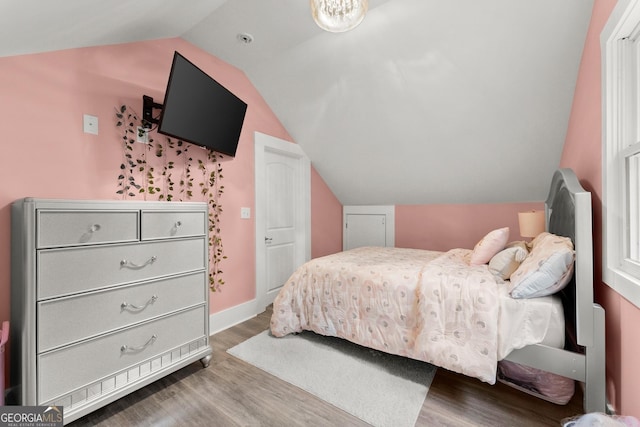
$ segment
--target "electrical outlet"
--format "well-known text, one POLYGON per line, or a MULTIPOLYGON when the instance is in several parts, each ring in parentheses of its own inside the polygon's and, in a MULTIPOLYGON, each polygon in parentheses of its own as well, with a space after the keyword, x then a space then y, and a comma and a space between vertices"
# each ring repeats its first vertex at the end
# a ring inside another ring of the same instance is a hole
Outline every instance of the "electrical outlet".
POLYGON ((243 219, 249 219, 251 216, 251 211, 249 207, 242 207, 241 210, 240 217, 243 219))

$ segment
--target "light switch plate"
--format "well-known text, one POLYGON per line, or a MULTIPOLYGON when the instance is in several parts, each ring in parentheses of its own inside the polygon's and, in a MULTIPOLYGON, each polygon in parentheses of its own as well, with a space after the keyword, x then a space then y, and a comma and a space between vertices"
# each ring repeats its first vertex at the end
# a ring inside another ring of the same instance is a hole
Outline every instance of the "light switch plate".
POLYGON ((86 114, 84 114, 83 119, 83 129, 85 133, 94 134, 94 135, 98 135, 98 117, 86 114))

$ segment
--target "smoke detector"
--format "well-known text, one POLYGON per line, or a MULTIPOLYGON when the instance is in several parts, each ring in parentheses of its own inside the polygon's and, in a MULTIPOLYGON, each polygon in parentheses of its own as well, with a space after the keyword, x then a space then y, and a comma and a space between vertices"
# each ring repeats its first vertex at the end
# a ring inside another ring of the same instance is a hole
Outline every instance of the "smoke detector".
POLYGON ((237 40, 244 44, 249 44, 253 42, 253 37, 251 34, 245 33, 239 33, 237 36, 237 40))

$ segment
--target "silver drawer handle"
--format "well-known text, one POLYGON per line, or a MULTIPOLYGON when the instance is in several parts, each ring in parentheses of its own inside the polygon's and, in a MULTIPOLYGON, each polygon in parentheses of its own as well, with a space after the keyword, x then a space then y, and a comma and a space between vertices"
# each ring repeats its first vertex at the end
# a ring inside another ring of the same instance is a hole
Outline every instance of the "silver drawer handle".
POLYGON ((176 229, 177 228, 181 226, 182 224, 182 222, 181 221, 177 221, 175 224, 176 229))
POLYGON ((121 306, 121 310, 135 310, 139 311, 143 310, 148 306, 153 303, 158 299, 158 295, 153 295, 144 305, 140 306, 139 306, 125 302, 122 302, 121 306))
POLYGON ((128 261, 124 259, 120 261, 120 264, 121 268, 141 269, 147 266, 148 265, 152 264, 157 260, 157 256, 152 256, 152 257, 142 264, 136 264, 132 262, 128 261))
POLYGON ((157 338, 157 334, 153 334, 147 342, 140 346, 136 347, 131 347, 126 345, 122 345, 120 349, 121 353, 132 352, 139 352, 143 350, 150 345, 154 343, 157 338))
POLYGON ((93 233, 100 230, 101 228, 100 224, 94 224, 90 226, 88 231, 90 232, 88 233, 93 233))

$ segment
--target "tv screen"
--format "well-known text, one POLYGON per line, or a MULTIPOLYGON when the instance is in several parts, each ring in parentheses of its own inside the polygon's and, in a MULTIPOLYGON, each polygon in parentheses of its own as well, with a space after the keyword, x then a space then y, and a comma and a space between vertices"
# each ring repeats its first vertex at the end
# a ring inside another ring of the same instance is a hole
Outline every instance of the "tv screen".
POLYGON ((241 130, 248 105, 179 53, 175 51, 158 127, 158 132, 178 139, 211 149, 217 152, 231 156, 235 156, 241 130))

